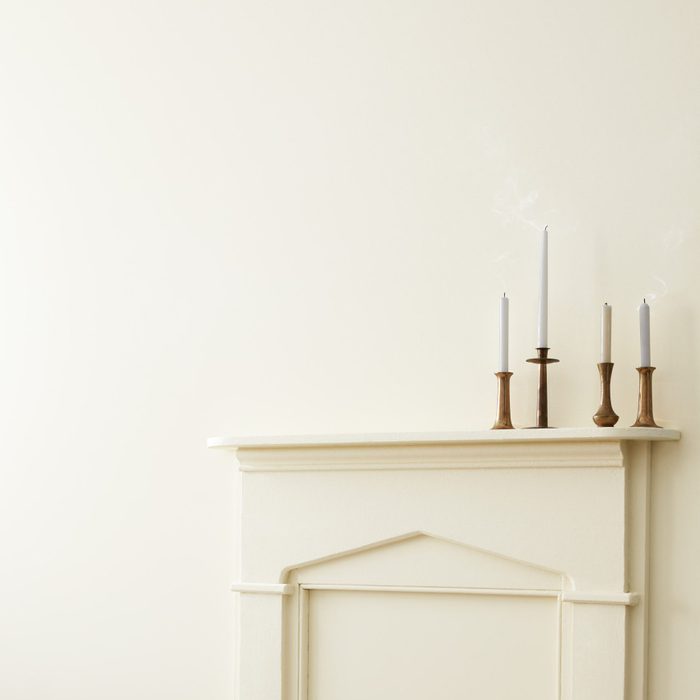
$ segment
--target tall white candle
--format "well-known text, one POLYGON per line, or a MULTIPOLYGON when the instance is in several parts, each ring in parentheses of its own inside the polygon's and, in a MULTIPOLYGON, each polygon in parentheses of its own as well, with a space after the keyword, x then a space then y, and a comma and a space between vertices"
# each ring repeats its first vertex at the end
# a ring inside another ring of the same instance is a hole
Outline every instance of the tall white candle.
POLYGON ((499 372, 509 372, 509 366, 509 300, 504 293, 503 297, 500 300, 500 321, 499 344, 499 372))
POLYGON ((601 321, 601 344, 600 363, 611 363, 611 329, 612 307, 605 303, 602 308, 601 321))
POLYGON ((546 225, 542 232, 540 242, 540 277, 538 327, 538 337, 537 348, 543 348, 548 347, 548 231, 546 225))
POLYGON ((640 366, 645 367, 651 366, 650 350, 650 309, 644 298, 642 305, 639 308, 640 334, 640 353, 641 357, 640 366))

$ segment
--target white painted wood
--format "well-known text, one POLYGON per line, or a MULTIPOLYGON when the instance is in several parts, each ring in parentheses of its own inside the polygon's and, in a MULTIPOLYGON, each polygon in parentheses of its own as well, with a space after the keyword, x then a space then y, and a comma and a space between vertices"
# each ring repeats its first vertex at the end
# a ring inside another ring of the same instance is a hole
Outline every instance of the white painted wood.
POLYGON ((634 593, 575 592, 555 590, 537 589, 503 588, 473 588, 402 586, 362 585, 354 584, 333 584, 316 583, 312 584, 301 584, 301 588, 305 590, 331 590, 389 592, 453 594, 487 596, 526 597, 535 597, 556 598, 562 602, 588 604, 633 606, 638 604, 640 596, 634 593))
POLYGON ((569 591, 564 591, 561 595, 562 602, 588 604, 636 606, 639 602, 640 598, 639 594, 632 593, 591 592, 569 591))
POLYGON ((560 590, 570 585, 560 572, 550 570, 425 533, 414 533, 407 536, 373 544, 358 550, 338 553, 329 558, 295 567, 295 582, 304 585, 310 582, 314 585, 342 581, 344 585, 382 586, 391 581, 414 587, 429 587, 436 581, 449 581, 453 589, 483 589, 494 588, 506 581, 511 589, 560 590))
POLYGON ((328 446, 401 444, 405 445, 483 442, 491 443, 514 442, 543 442, 581 440, 606 441, 671 441, 680 439, 681 434, 679 430, 664 428, 643 428, 619 427, 612 428, 582 427, 580 428, 554 428, 546 430, 518 429, 502 431, 485 430, 456 432, 409 433, 380 433, 294 436, 229 436, 208 438, 207 445, 211 448, 328 446))
POLYGON ((280 595, 291 595, 294 591, 294 587, 287 584, 263 583, 250 583, 238 582, 231 585, 231 591, 241 593, 280 595))
POLYGON ((296 666, 298 695, 297 696, 299 700, 308 700, 309 662, 309 595, 308 591, 304 589, 300 589, 298 599, 298 620, 290 620, 290 627, 298 627, 298 661, 296 666))
POLYGON ((392 586, 345 584, 314 584, 301 584, 302 590, 312 591, 314 590, 331 591, 368 592, 399 593, 408 593, 417 594, 422 593, 439 594, 517 597, 560 598, 560 591, 508 588, 499 589, 489 588, 426 587, 414 586, 392 586))
MULTIPOLYGON (((628 443, 625 448, 627 453, 629 466, 626 471, 626 520, 627 584, 628 590, 645 591, 648 587, 649 555, 648 547, 649 535, 650 488, 652 443, 628 443)), ((630 613, 628 621, 629 626, 626 641, 627 650, 626 657, 627 692, 631 698, 645 698, 647 691, 647 652, 648 606, 645 596, 640 596, 638 605, 630 613)))
POLYGON ((458 698, 485 698, 492 700, 556 700, 558 683, 558 610, 556 601, 543 598, 491 598, 488 603, 470 596, 454 596, 323 591, 313 591, 310 595, 308 700, 371 700, 404 699, 454 700, 458 698))
POLYGON ((241 581, 284 582, 291 569, 365 549, 387 540, 403 538, 418 531, 431 534, 503 557, 553 571, 565 572, 580 590, 625 591, 624 561, 620 556, 624 540, 624 468, 548 468, 404 471, 380 471, 244 472, 241 581))
POLYGON ((530 468, 537 467, 622 467, 623 459, 620 443, 611 441, 576 441, 576 449, 572 449, 573 443, 539 441, 526 443, 460 443, 405 445, 400 444, 368 445, 311 446, 266 448, 246 447, 238 448, 236 454, 241 471, 352 471, 476 469, 530 468))
MULTIPOLYGON (((644 700, 646 691, 646 619, 648 488, 651 455, 649 431, 625 428, 498 432, 516 435, 502 438, 494 433, 461 433, 441 441, 434 435, 313 438, 231 441, 242 475, 241 581, 233 586, 241 595, 240 700, 343 700, 349 697, 400 697, 404 700, 463 697, 575 700, 644 700)), ((678 440, 677 431, 652 431, 653 439, 678 440)))
POLYGON ((240 640, 239 659, 238 695, 241 700, 245 698, 260 700, 279 699, 282 685, 283 651, 282 596, 258 595, 242 595, 240 599, 239 615, 241 636, 240 640))
POLYGON ((634 697, 626 690, 626 622, 629 608, 623 606, 601 605, 574 605, 571 621, 572 631, 569 648, 564 651, 570 656, 572 685, 570 689, 571 696, 563 696, 567 700, 608 700, 629 700, 634 697))

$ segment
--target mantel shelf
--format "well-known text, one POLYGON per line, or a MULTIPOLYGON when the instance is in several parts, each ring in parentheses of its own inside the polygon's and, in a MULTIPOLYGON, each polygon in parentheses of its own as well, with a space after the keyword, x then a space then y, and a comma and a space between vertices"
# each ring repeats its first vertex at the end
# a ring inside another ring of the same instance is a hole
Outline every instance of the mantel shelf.
POLYGON ((349 446, 415 445, 436 445, 477 443, 548 442, 592 442, 655 441, 678 441, 682 435, 679 430, 662 428, 634 428, 630 427, 610 428, 585 427, 581 428, 490 430, 455 432, 347 434, 331 435, 220 437, 210 438, 207 443, 209 448, 253 448, 257 449, 274 448, 349 446))

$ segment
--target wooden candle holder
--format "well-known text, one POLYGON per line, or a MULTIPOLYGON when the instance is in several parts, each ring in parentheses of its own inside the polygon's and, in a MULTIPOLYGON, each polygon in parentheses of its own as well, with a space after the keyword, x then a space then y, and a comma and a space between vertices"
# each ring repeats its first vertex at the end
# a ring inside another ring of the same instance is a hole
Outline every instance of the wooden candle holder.
POLYGON ((492 429, 494 430, 503 429, 513 429, 511 418, 510 405, 510 379, 513 374, 512 372, 498 372, 494 374, 498 379, 497 417, 492 429))
POLYGON ((592 420, 600 427, 612 427, 618 422, 619 417, 614 411, 611 404, 611 377, 614 363, 610 362, 602 362, 597 365, 599 369, 601 393, 600 405, 592 420))
POLYGON ((548 397, 547 374, 547 365, 554 363, 559 363, 558 359, 548 357, 549 348, 541 347, 536 349, 539 357, 527 359, 527 362, 539 365, 539 374, 537 410, 537 425, 531 427, 536 428, 549 428, 548 417, 548 397))
POLYGON ((637 368, 639 375, 639 387, 638 410, 637 420, 631 427, 650 427, 657 428, 662 427, 655 423, 653 412, 652 379, 652 374, 656 368, 651 366, 637 368))

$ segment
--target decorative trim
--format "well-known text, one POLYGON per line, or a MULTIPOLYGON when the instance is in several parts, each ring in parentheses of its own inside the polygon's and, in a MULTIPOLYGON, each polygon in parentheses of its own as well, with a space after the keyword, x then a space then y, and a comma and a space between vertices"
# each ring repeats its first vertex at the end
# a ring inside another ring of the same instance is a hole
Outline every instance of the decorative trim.
POLYGON ((639 603, 641 596, 636 593, 616 593, 596 592, 562 591, 562 601, 571 603, 590 604, 615 605, 635 606, 639 603))
POLYGON ((355 584, 324 584, 304 583, 299 585, 303 590, 365 592, 417 593, 457 594, 464 595, 489 596, 520 597, 555 598, 559 597, 560 591, 552 590, 477 588, 440 587, 410 586, 371 585, 355 584))
MULTIPOLYGON (((546 574, 554 575, 561 578, 566 576, 563 572, 545 567, 528 561, 521 560, 490 550, 474 546, 470 544, 423 530, 418 530, 405 533, 382 540, 366 543, 358 547, 331 553, 314 559, 296 563, 284 568, 279 579, 288 581, 291 573, 321 564, 369 552, 401 543, 406 543, 413 539, 423 538, 453 545, 473 553, 477 553, 533 571, 546 574)), ((559 584, 551 590, 559 591, 563 588, 559 584)))
POLYGON ((347 584, 325 584, 303 583, 299 586, 304 590, 333 591, 411 593, 462 594, 463 595, 549 598, 556 598, 568 603, 617 605, 634 606, 639 602, 640 598, 639 594, 631 593, 613 593, 566 591, 539 589, 468 588, 446 587, 402 586, 347 584))
POLYGON ((234 583, 231 587, 231 591, 240 593, 255 594, 290 595, 294 593, 296 586, 289 584, 250 583, 234 583))
POLYGON ((572 442, 553 441, 524 444, 515 442, 495 443, 474 443, 358 446, 348 445, 331 447, 313 446, 258 448, 241 447, 236 451, 241 470, 250 472, 313 471, 431 470, 460 469, 619 467, 623 466, 622 443, 618 441, 572 442))
MULTIPOLYGON (((471 588, 375 585, 349 584, 324 584, 304 583, 299 586, 304 590, 391 592, 454 594, 492 596, 531 597, 561 597, 562 602, 573 603, 635 606, 639 603, 640 595, 636 593, 618 593, 519 589, 487 588, 471 588)), ((249 594, 292 595, 298 587, 292 584, 248 583, 240 582, 231 585, 231 591, 249 594)))

